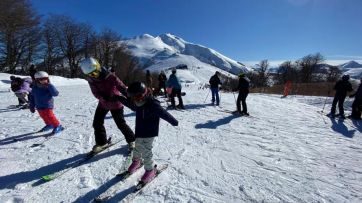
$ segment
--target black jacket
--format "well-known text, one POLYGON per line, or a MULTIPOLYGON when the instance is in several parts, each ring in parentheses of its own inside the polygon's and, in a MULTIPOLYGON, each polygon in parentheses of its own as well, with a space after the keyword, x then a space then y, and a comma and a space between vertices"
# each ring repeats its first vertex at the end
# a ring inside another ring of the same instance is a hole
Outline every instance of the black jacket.
POLYGON ((238 88, 240 92, 247 92, 249 91, 250 81, 247 77, 239 77, 239 79, 238 88))
POLYGON ((160 102, 154 98, 150 97, 143 106, 139 107, 135 107, 136 115, 135 137, 138 138, 149 138, 158 136, 159 130, 159 126, 160 118, 161 118, 170 123, 171 125, 176 126, 178 125, 178 121, 170 114, 164 109, 160 106, 160 102))
POLYGON ((353 89, 351 83, 347 80, 339 80, 335 85, 334 90, 336 91, 336 95, 339 96, 343 96, 344 98, 347 94, 347 92, 351 92, 353 89))
POLYGON ((222 84, 218 76, 216 74, 212 76, 209 81, 211 89, 212 88, 218 88, 219 83, 220 85, 222 84))

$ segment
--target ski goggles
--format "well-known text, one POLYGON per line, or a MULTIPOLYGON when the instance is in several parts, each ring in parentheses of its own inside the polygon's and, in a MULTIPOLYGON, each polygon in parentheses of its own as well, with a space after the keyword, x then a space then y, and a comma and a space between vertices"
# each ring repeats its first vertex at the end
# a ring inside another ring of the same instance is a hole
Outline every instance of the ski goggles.
POLYGON ((98 78, 100 73, 100 71, 96 70, 93 71, 87 74, 89 77, 98 78))
POLYGON ((136 102, 140 102, 144 100, 145 99, 145 95, 141 94, 133 96, 132 95, 132 99, 136 102))

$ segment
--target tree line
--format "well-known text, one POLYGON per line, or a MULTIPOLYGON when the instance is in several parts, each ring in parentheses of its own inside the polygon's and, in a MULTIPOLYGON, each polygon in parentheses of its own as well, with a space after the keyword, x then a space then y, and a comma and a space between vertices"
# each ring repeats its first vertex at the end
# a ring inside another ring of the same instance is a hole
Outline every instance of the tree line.
POLYGON ((79 68, 79 63, 82 58, 91 56, 97 58, 102 65, 106 67, 112 67, 118 75, 121 75, 123 80, 128 81, 134 80, 139 74, 133 74, 141 71, 138 67, 138 61, 126 50, 126 45, 121 42, 122 38, 120 34, 109 28, 105 28, 97 33, 90 24, 79 22, 68 16, 52 14, 44 18, 37 13, 28 0, 0 0, 0 72, 23 74, 26 73, 31 64, 36 64, 37 69, 46 71, 50 74, 59 75, 72 78, 77 77, 82 77, 79 68))

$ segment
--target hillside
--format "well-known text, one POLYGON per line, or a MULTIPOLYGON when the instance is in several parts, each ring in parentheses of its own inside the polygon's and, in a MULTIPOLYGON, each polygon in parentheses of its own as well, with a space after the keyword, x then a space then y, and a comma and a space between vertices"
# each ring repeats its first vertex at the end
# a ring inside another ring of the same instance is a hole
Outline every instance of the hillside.
MULTIPOLYGON (((168 110, 181 124, 176 128, 161 120, 160 131, 154 145, 154 158, 158 164, 169 164, 169 168, 150 184, 133 202, 298 202, 362 202, 362 146, 362 123, 349 120, 332 120, 318 113, 322 109, 326 98, 296 96, 280 99, 280 95, 250 94, 247 100, 249 112, 253 117, 239 117, 222 111, 234 109, 234 95, 230 93, 221 93, 221 107, 209 106, 210 99, 209 90, 200 90, 195 85, 182 88, 188 94, 184 97, 185 111, 168 110)), ((77 167, 72 168, 64 175, 50 182, 41 182, 41 176, 61 171, 73 166, 75 162, 91 149, 94 144, 92 122, 97 102, 84 80, 62 87, 68 80, 60 78, 53 80, 60 93, 55 99, 55 113, 65 128, 62 133, 46 141, 41 146, 33 147, 31 145, 45 141, 39 134, 32 134, 44 125, 38 114, 32 114, 27 110, 12 111, 6 108, 18 102, 12 92, 7 92, 9 75, 0 73, 0 151, 0 202, 89 202, 95 197, 109 188, 117 190, 109 202, 119 202, 142 175, 142 170, 123 183, 118 183, 114 177, 122 168, 126 167, 126 141, 108 114, 104 123, 108 134, 114 141, 121 140, 118 144, 77 167)), ((125 118, 130 127, 134 130, 135 114, 125 108, 125 118)), ((346 99, 346 109, 350 112, 351 99, 346 99)), ((330 108, 331 98, 328 98, 325 113, 330 108)))

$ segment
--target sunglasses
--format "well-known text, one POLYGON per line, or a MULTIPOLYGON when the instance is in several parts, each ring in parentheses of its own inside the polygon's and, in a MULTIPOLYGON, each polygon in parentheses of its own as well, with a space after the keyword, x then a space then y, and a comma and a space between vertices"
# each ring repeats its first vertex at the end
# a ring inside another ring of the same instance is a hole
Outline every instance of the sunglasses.
POLYGON ((100 72, 97 70, 95 70, 87 74, 88 76, 93 77, 98 77, 100 72))

